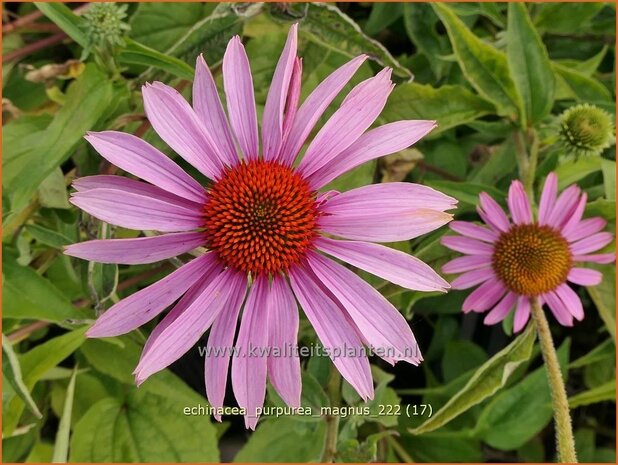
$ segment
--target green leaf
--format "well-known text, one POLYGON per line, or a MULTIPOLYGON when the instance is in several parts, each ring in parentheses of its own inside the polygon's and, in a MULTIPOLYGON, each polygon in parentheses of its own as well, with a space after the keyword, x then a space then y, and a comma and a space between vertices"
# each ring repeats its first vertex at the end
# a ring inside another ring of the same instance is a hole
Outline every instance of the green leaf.
MULTIPOLYGON (((22 400, 33 414, 39 419, 43 416, 32 398, 29 390, 23 381, 21 369, 20 365, 11 343, 3 333, 2 338, 2 344, 3 362, 2 366, 3 380, 9 383, 13 390, 22 400)), ((3 405, 5 402, 6 389, 3 393, 3 405)))
POLYGON ((616 398, 616 380, 614 379, 601 385, 589 390, 580 393, 569 398, 569 406, 572 408, 583 406, 606 401, 611 401, 615 402, 616 398))
POLYGON ((602 162, 600 157, 581 157, 576 160, 565 161, 556 168, 555 172, 558 178, 558 183, 559 189, 563 189, 568 186, 577 182, 589 175, 601 170, 602 162))
POLYGON ((63 247, 72 243, 72 240, 63 234, 36 224, 27 224, 24 229, 38 242, 58 250, 62 250, 63 247))
POLYGON ((607 339, 607 340, 593 348, 591 351, 574 361, 569 364, 569 368, 578 368, 582 367, 601 361, 611 358, 615 357, 615 345, 611 339, 607 339))
POLYGON ((326 425, 325 421, 315 422, 301 422, 285 417, 271 418, 261 422, 256 430, 234 458, 234 462, 319 462, 321 457, 326 435, 326 425))
POLYGON ((38 197, 40 205, 47 208, 53 208, 66 209, 70 208, 64 176, 61 169, 58 167, 51 172, 42 182, 38 189, 38 197))
POLYGON ((110 462, 198 462, 203 463, 219 461, 215 432, 207 415, 190 416, 183 413, 186 404, 172 395, 164 397, 140 389, 131 391, 122 399, 108 397, 94 404, 75 426, 71 440, 70 462, 110 462))
POLYGON ((571 3, 540 3, 538 6, 538 11, 535 19, 535 23, 538 28, 548 32, 570 34, 574 31, 583 31, 587 22, 591 20, 603 7, 605 3, 597 2, 575 2, 571 3))
POLYGON ((70 37, 81 46, 85 49, 88 45, 88 39, 84 31, 84 20, 73 13, 71 9, 63 3, 57 2, 44 3, 42 2, 34 2, 34 5, 47 17, 52 21, 70 37))
POLYGON ((506 194, 492 186, 463 182, 429 180, 426 184, 448 195, 455 197, 460 203, 457 207, 456 213, 461 213, 464 211, 474 210, 478 203, 479 195, 482 191, 487 193, 500 203, 506 198, 506 194))
POLYGON ((52 463, 66 463, 68 458, 69 444, 69 440, 71 425, 72 413, 75 390, 75 383, 78 370, 76 365, 73 370, 68 386, 62 414, 59 424, 54 447, 52 463))
POLYGON ((516 88, 522 99, 523 107, 521 114, 522 126, 533 125, 539 122, 550 113, 553 105, 554 89, 554 76, 546 49, 531 21, 525 3, 508 3, 507 55, 510 71, 516 88))
POLYGON ((606 199, 611 200, 616 200, 616 162, 612 160, 602 159, 601 166, 602 171, 604 179, 605 195, 606 199))
POLYGON ((133 64, 142 65, 159 69, 167 72, 177 77, 188 80, 192 80, 194 75, 194 69, 183 61, 155 50, 130 39, 126 39, 127 46, 121 50, 118 56, 119 62, 126 64, 133 64))
POLYGON ((4 277, 3 284, 3 294, 4 298, 3 317, 5 318, 39 320, 55 322, 62 322, 68 319, 82 319, 85 315, 73 306, 71 302, 46 278, 38 274, 32 267, 18 265, 15 255, 5 250, 2 259, 4 277))
POLYGON ((382 119, 388 122, 404 119, 417 119, 436 120, 439 126, 430 133, 434 135, 446 130, 475 120, 485 115, 493 113, 495 110, 492 104, 467 90, 463 86, 447 85, 437 88, 416 83, 405 83, 395 87, 381 115, 382 119))
MULTIPOLYGON (((553 413, 550 390, 548 384, 546 370, 543 366, 530 374, 523 380, 512 387, 501 392, 488 403, 480 414, 475 430, 475 436, 481 439, 491 446, 500 450, 513 450, 520 447, 533 437, 551 421, 553 413)), ((568 338, 557 351, 560 364, 564 376, 567 370, 570 342, 568 338)), ((528 324, 529 329, 534 325, 528 324)))
POLYGON ((444 353, 442 363, 442 371, 444 382, 448 383, 464 373, 470 370, 480 366, 487 361, 487 354, 483 349, 473 342, 465 340, 452 340, 447 342, 444 353))
POLYGON ((414 434, 423 434, 439 428, 474 406, 491 396, 504 386, 509 377, 518 366, 529 359, 536 338, 534 326, 529 324, 525 331, 510 344, 487 361, 475 372, 466 385, 429 419, 420 426, 409 431, 414 434))
POLYGON ((601 272, 603 276, 603 280, 599 285, 585 288, 594 302, 599 314, 603 321, 615 344, 616 340, 616 284, 616 269, 615 265, 601 265, 589 264, 588 267, 593 268, 601 272))
POLYGON ((584 74, 574 69, 555 62, 553 62, 552 67, 560 88, 556 93, 556 99, 573 99, 584 102, 595 103, 602 103, 612 101, 611 92, 597 80, 584 74))
POLYGON ((374 36, 381 31, 386 28, 402 16, 404 4, 398 3, 389 4, 383 3, 374 3, 368 19, 364 27, 365 32, 370 36, 374 36))
POLYGON ((446 27, 455 55, 466 78, 479 94, 491 101, 496 105, 499 114, 503 116, 511 116, 516 115, 520 106, 520 98, 517 93, 514 83, 510 75, 506 55, 474 35, 446 4, 434 3, 432 5, 446 27))

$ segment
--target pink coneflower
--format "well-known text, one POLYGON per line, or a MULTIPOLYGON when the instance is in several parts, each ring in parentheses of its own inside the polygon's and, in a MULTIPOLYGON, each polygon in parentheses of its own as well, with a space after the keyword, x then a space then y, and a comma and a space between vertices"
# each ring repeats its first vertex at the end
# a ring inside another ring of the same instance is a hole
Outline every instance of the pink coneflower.
POLYGON ((481 193, 478 213, 488 228, 470 222, 454 221, 449 225, 462 236, 447 236, 442 239, 443 245, 467 255, 454 259, 443 266, 443 273, 463 273, 451 283, 454 289, 465 289, 480 285, 463 302, 463 312, 489 312, 483 321, 489 325, 501 322, 514 307, 514 331, 518 333, 526 324, 530 315, 531 298, 538 298, 540 306, 546 303, 559 323, 565 326, 573 326, 573 319, 582 320, 584 316, 581 300, 566 281, 585 286, 593 286, 601 283, 602 275, 599 271, 579 267, 580 262, 609 263, 614 261, 614 254, 591 254, 609 244, 614 238, 609 232, 601 232, 607 221, 599 217, 582 219, 588 196, 573 184, 557 196, 557 176, 552 172, 547 178, 542 192, 536 221, 534 220, 529 200, 521 182, 515 180, 510 187, 507 200, 512 223, 497 202, 485 193, 481 193))
MULTIPOLYGON (((192 108, 177 91, 161 83, 147 84, 143 89, 145 112, 155 131, 176 152, 213 182, 203 187, 157 149, 135 136, 117 132, 90 133, 86 138, 105 159, 148 183, 117 176, 93 176, 76 180, 72 203, 101 220, 129 229, 161 231, 167 234, 133 239, 97 240, 69 246, 66 254, 105 263, 134 264, 149 263, 186 253, 200 246, 209 249, 168 276, 117 303, 99 317, 87 333, 88 337, 108 337, 126 333, 151 320, 179 299, 150 335, 135 373, 138 384, 184 355, 210 327, 208 348, 236 348, 232 363, 232 386, 239 405, 247 410, 246 425, 254 429, 257 422, 256 408, 263 406, 267 376, 286 404, 299 407, 301 388, 300 363, 297 356, 251 356, 251 348, 284 348, 296 344, 299 324, 298 300, 325 349, 346 351, 344 356, 331 357, 338 370, 365 400, 374 396, 368 357, 361 350, 369 345, 391 363, 401 360, 416 364, 423 360, 406 319, 378 292, 347 268, 324 255, 329 255, 406 288, 423 291, 443 291, 450 286, 425 263, 409 255, 371 242, 401 241, 422 235, 449 222, 456 200, 427 187, 408 183, 393 183, 361 187, 347 192, 318 194, 318 190, 339 175, 367 161, 409 147, 435 127, 435 121, 401 121, 366 131, 379 115, 393 86, 389 68, 357 85, 312 140, 298 166, 294 164, 305 141, 322 114, 367 58, 360 55, 330 74, 299 106, 301 62, 297 55, 297 26, 292 27, 274 74, 263 115, 260 147, 252 78, 246 53, 239 37, 230 40, 223 61, 223 78, 229 123, 210 72, 202 56, 197 59, 192 108), (235 344, 236 325, 242 306, 243 312, 235 344), (349 356, 350 349, 357 349, 358 355, 349 356)), ((205 358, 205 378, 208 400, 216 409, 223 406, 230 353, 205 358)))

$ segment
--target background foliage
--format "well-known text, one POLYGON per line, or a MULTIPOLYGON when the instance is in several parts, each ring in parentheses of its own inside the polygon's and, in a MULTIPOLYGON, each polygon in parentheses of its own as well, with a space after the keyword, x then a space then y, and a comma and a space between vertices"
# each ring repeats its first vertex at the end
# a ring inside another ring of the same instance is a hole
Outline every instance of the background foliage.
MULTIPOLYGON (((303 58, 303 98, 332 70, 360 52, 371 56, 348 87, 390 65, 397 85, 379 122, 403 119, 437 119, 440 127, 413 148, 362 166, 332 184, 339 191, 367 183, 401 180, 425 183, 460 199, 458 218, 472 220, 478 192, 487 191, 501 201, 511 180, 518 177, 517 143, 539 145, 537 179, 523 179, 537 187, 549 170, 557 170, 562 186, 577 181, 591 200, 586 214, 604 216, 615 231, 615 147, 598 156, 567 159, 558 135, 559 113, 578 103, 593 103, 615 116, 615 4, 591 3, 340 4, 284 3, 259 4, 143 3, 125 5, 129 30, 123 39, 109 46, 96 46, 84 17, 89 5, 3 3, 3 349, 3 461, 143 461, 319 461, 324 448, 328 418, 263 418, 254 434, 243 429, 241 417, 227 417, 221 425, 204 416, 185 416, 183 407, 204 404, 203 363, 195 350, 136 390, 131 374, 151 325, 124 337, 85 341, 84 330, 95 315, 123 297, 168 273, 178 262, 128 267, 85 263, 62 255, 62 246, 91 237, 132 237, 137 232, 107 227, 81 213, 66 202, 70 181, 77 176, 115 172, 81 138, 87 130, 117 129, 139 134, 171 155, 145 122, 139 89, 145 80, 169 82, 187 95, 196 55, 203 52, 220 81, 219 63, 228 39, 241 33, 250 57, 259 112, 290 23, 300 21, 300 54, 303 58)), ((426 360, 420 367, 390 366, 372 359, 377 396, 369 405, 375 414, 379 404, 432 405, 433 415, 352 415, 341 419, 337 461, 544 461, 554 459, 549 391, 533 332, 511 335, 512 322, 486 328, 478 315, 459 312, 466 292, 435 295, 408 291, 364 275, 409 318, 426 360)), ((552 324, 573 411, 579 460, 615 462, 615 265, 605 265, 603 285, 577 291, 585 302, 586 319, 571 329, 552 324)), ((325 391, 330 361, 316 357, 303 361, 303 403, 318 408, 332 401, 325 391)), ((452 254, 438 243, 446 228, 421 239, 395 245, 439 268, 452 254)), ((344 384, 341 397, 345 405, 358 406, 361 400, 344 384)), ((301 320, 301 344, 315 343, 315 333, 301 320)), ((269 390, 267 404, 281 405, 281 401, 269 390)))

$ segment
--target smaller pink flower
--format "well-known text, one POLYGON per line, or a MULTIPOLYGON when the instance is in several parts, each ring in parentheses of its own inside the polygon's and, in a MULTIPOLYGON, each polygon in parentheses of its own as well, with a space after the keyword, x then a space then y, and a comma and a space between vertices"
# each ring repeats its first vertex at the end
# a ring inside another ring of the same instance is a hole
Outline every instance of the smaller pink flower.
POLYGON ((573 326, 573 318, 581 321, 584 317, 582 302, 567 282, 585 286, 599 285, 603 275, 597 270, 579 267, 582 262, 611 263, 615 258, 613 253, 592 254, 612 242, 612 233, 602 231, 607 222, 599 217, 582 219, 588 196, 573 184, 557 196, 557 176, 550 172, 543 189, 535 221, 529 199, 520 181, 512 181, 507 200, 511 221, 495 200, 485 193, 480 193, 480 204, 476 209, 488 228, 470 222, 456 221, 450 223, 450 228, 461 235, 443 237, 442 245, 466 255, 452 260, 443 266, 444 273, 463 273, 452 282, 452 289, 467 289, 479 285, 463 302, 463 311, 488 312, 483 323, 490 325, 501 322, 514 307, 514 332, 521 331, 529 319, 532 298, 537 298, 541 305, 546 304, 561 325, 573 326))

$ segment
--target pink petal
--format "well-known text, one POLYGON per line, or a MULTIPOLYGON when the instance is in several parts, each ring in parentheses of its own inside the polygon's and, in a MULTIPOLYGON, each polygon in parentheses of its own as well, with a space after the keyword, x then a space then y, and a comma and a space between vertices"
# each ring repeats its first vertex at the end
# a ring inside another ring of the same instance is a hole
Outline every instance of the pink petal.
POLYGON ((162 198, 150 197, 140 194, 112 189, 97 188, 73 194, 70 202, 88 213, 105 222, 130 229, 141 230, 155 230, 163 232, 185 231, 200 228, 203 224, 203 214, 198 210, 190 209, 183 205, 179 205, 162 198))
POLYGON ((321 82, 307 98, 296 114, 289 136, 286 140, 280 155, 281 162, 287 165, 292 165, 306 139, 313 129, 316 123, 328 106, 348 82, 366 59, 367 55, 361 55, 351 60, 347 63, 330 74, 325 80, 321 82))
POLYGON ((243 45, 239 36, 235 36, 229 42, 223 60, 223 79, 229 117, 231 125, 243 153, 247 159, 257 158, 259 152, 258 141, 258 130, 256 110, 252 77, 249 62, 243 45))
POLYGON ((286 43, 274 73, 264 109, 262 123, 262 134, 263 156, 264 160, 272 160, 278 155, 283 138, 283 131, 284 111, 294 69, 296 60, 297 44, 297 30, 298 24, 293 24, 289 30, 286 43))
POLYGON ((568 284, 563 283, 556 288, 555 292, 562 301, 570 313, 579 321, 583 320, 584 316, 584 312, 582 303, 580 299, 577 294, 572 290, 568 284))
POLYGON ((489 280, 482 284, 466 298, 461 309, 466 313, 472 311, 479 312, 483 312, 494 306, 502 296, 506 293, 506 289, 502 283, 498 280, 489 280))
POLYGON ((158 335, 156 342, 151 344, 148 351, 144 353, 134 372, 137 384, 140 384, 153 374, 165 368, 185 354, 199 339, 229 302, 232 296, 237 295, 238 290, 246 287, 247 279, 245 275, 229 269, 217 275, 206 288, 185 310, 158 335))
POLYGON ((422 291, 438 291, 443 292, 451 286, 435 272, 429 265, 414 257, 400 251, 376 244, 363 242, 336 240, 324 237, 319 237, 314 241, 315 246, 320 250, 350 264, 405 288, 422 291))
POLYGON ((157 282, 136 292, 120 301, 111 307, 100 316, 92 327, 85 333, 89 337, 110 337, 127 333, 146 323, 155 317, 187 291, 193 284, 197 282, 212 269, 218 267, 216 257, 211 253, 207 253, 193 260, 157 282))
POLYGON ((529 200, 522 183, 516 180, 512 182, 508 192, 507 203, 512 217, 515 224, 530 224, 532 221, 532 214, 529 200))
POLYGON ((220 175, 227 157, 220 154, 215 144, 189 104, 176 90, 162 83, 157 82, 151 85, 147 84, 142 87, 144 106, 148 119, 159 136, 175 151, 183 158, 210 179, 215 179, 220 175))
POLYGON ((574 262, 590 262, 602 264, 606 264, 613 263, 616 257, 614 253, 608 253, 606 254, 579 255, 574 255, 573 259, 574 262))
POLYGON ((603 276, 601 272, 597 270, 590 269, 584 268, 579 268, 575 267, 570 270, 567 277, 568 281, 572 282, 579 285, 586 286, 595 286, 601 283, 603 276))
MULTIPOLYGON (((282 149, 293 125, 300 100, 302 77, 302 59, 297 57, 294 62, 294 66, 288 90, 288 94, 285 107, 285 111, 283 125, 283 140, 280 149, 282 149)), ((278 156, 278 159, 281 154, 281 150, 278 156)))
POLYGON ((277 356, 270 355, 268 359, 268 375, 273 386, 285 403, 292 407, 299 407, 301 396, 301 375, 300 360, 297 353, 291 353, 292 349, 296 347, 299 328, 299 315, 297 305, 292 292, 284 278, 280 276, 274 276, 268 297, 269 319, 269 345, 273 351, 279 350, 281 355, 277 356))
POLYGON ((371 348, 378 355, 391 363, 402 360, 417 365, 422 359, 418 345, 406 320, 381 294, 351 271, 331 260, 312 252, 308 256, 309 265, 318 278, 333 294, 349 314, 371 348))
POLYGON ((345 311, 318 285, 318 278, 312 273, 297 266, 289 271, 292 288, 307 317, 314 328, 322 344, 329 353, 331 359, 344 378, 350 383, 364 400, 373 398, 374 392, 372 378, 368 358, 363 354, 363 345, 355 329, 347 319, 345 311), (334 356, 338 353, 348 355, 345 349, 354 351, 359 356, 334 356))
POLYGON ((489 311, 484 320, 484 324, 488 325, 492 325, 501 322, 508 314, 514 305, 517 300, 517 296, 513 292, 508 292, 493 309, 489 311))
POLYGON ((563 236, 570 242, 574 242, 580 239, 587 237, 604 229, 607 224, 607 221, 600 217, 595 217, 593 218, 585 219, 581 221, 574 227, 570 229, 568 233, 562 232, 563 236))
POLYGON ((517 306, 514 317, 513 327, 513 331, 516 333, 520 332, 525 326, 528 321, 530 317, 530 313, 531 305, 529 297, 525 296, 519 296, 517 300, 517 306))
POLYGON ((556 200, 557 195, 558 183, 556 173, 552 172, 547 176, 541 195, 538 211, 538 222, 542 225, 547 224, 556 200))
POLYGON ((557 200, 547 221, 547 224, 555 228, 560 229, 574 213, 577 207, 581 192, 581 190, 576 185, 572 185, 561 193, 557 200))
POLYGON ((493 247, 489 244, 468 237, 458 236, 443 236, 441 239, 441 243, 445 246, 453 250, 463 253, 473 255, 491 256, 493 253, 493 247))
POLYGON ((209 133, 212 140, 216 145, 220 154, 229 166, 234 166, 238 161, 238 157, 232 133, 220 99, 214 79, 206 62, 202 54, 200 54, 196 61, 195 79, 193 83, 193 106, 195 111, 205 130, 209 133))
MULTIPOLYGON (((208 355, 205 359, 205 382, 208 401, 214 407, 219 408, 223 407, 228 375, 229 362, 233 349, 238 317, 246 292, 246 287, 238 287, 236 294, 231 296, 229 302, 214 321, 209 335, 207 345, 208 355)), ((221 421, 221 415, 215 414, 215 419, 221 421)))
POLYGON ((326 123, 311 143, 298 167, 299 172, 307 177, 336 157, 358 139, 378 117, 385 105, 388 97, 393 88, 390 78, 392 70, 387 67, 375 76, 362 82, 352 89, 339 108, 326 123))
POLYGON ((414 144, 436 127, 436 121, 414 120, 400 121, 384 125, 368 131, 359 137, 357 141, 313 173, 307 179, 313 189, 318 190, 342 174, 368 161, 400 151, 414 144))
POLYGON ((141 139, 131 134, 113 131, 89 132, 85 138, 95 149, 100 154, 111 163, 125 171, 141 178, 167 191, 195 202, 204 202, 206 197, 204 188, 168 157, 157 149, 141 139))
POLYGON ((480 204, 477 210, 483 221, 494 229, 500 232, 507 232, 510 228, 510 223, 505 213, 498 203, 490 196, 487 193, 483 192, 479 195, 479 200, 480 204))
POLYGON ((456 232, 465 236, 483 241, 492 243, 498 241, 499 235, 495 231, 470 222, 460 221, 453 221, 449 224, 449 228, 456 232))
POLYGON ((495 278, 495 274, 491 268, 484 268, 466 272, 452 281, 451 285, 453 289, 461 290, 470 288, 482 283, 490 279, 495 278))
POLYGON ((560 298, 552 290, 542 296, 544 301, 548 304, 548 306, 552 312, 557 321, 562 325, 568 327, 573 326, 573 316, 560 298))
POLYGON ((460 273, 477 269, 490 267, 492 263, 491 257, 484 255, 472 255, 470 256, 466 256, 458 257, 446 263, 442 268, 442 272, 449 274, 460 273))
POLYGON ((570 244, 570 249, 573 255, 582 255, 599 250, 611 243, 613 239, 613 235, 608 232, 600 232, 587 237, 576 242, 570 244))
POLYGON ((561 230, 561 234, 565 237, 570 233, 578 228, 580 224, 586 206, 587 200, 587 195, 584 191, 580 197, 580 198, 575 209, 571 215, 567 220, 561 230))
POLYGON ((245 420, 246 427, 254 430, 259 417, 257 410, 263 406, 266 390, 267 365, 269 328, 268 297, 269 291, 267 278, 260 276, 252 284, 243 313, 236 345, 237 350, 232 361, 232 385, 236 399, 240 407, 246 409, 245 420))
POLYGON ((174 233, 158 236, 127 239, 92 240, 67 246, 64 253, 71 256, 102 263, 133 264, 142 264, 151 263, 180 255, 204 244, 205 239, 203 234, 198 232, 189 232, 187 233, 174 233))

